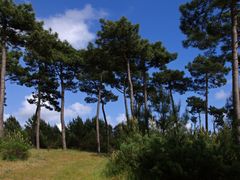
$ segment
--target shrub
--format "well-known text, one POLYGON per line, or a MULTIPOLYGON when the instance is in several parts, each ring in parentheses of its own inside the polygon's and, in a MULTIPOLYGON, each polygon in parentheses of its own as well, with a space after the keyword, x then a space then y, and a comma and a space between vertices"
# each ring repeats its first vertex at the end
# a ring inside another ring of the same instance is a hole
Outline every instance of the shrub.
POLYGON ((0 153, 3 160, 11 160, 9 161, 18 160, 24 160, 28 158, 29 156, 29 152, 30 146, 28 142, 20 132, 15 132, 10 134, 9 134, 0 140, 0 153))
POLYGON ((225 136, 222 135, 217 137, 200 132, 196 132, 193 134, 186 132, 176 132, 174 133, 163 134, 157 133, 150 136, 150 137, 137 134, 129 138, 123 143, 121 144, 120 149, 113 153, 107 165, 106 171, 107 175, 114 175, 125 174, 131 179, 208 179, 230 179, 237 179, 240 175, 240 168, 239 151, 231 142, 231 138, 224 132, 225 136), (224 139, 229 139, 228 144, 224 144, 224 139))

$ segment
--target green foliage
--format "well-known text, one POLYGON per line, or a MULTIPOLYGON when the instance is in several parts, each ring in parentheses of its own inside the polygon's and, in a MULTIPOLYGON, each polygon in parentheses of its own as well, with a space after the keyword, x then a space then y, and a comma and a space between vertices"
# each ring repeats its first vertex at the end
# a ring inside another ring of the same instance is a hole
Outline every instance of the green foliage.
POLYGON ((12 133, 5 136, 4 138, 0 139, 0 154, 3 160, 11 160, 9 161, 18 160, 24 160, 28 158, 29 156, 29 152, 28 152, 30 148, 31 147, 29 143, 20 132, 14 132, 16 133, 12 133))
POLYGON ((22 131, 22 129, 19 123, 16 119, 15 117, 11 116, 9 118, 8 117, 4 123, 4 130, 7 135, 9 133, 20 132, 22 131))
MULTIPOLYGON (((96 119, 91 119, 93 120, 87 119, 84 123, 80 117, 76 117, 78 118, 73 119, 68 125, 66 129, 66 135, 67 145, 69 148, 85 150, 90 151, 96 151, 97 144, 96 139, 96 119)), ((100 133, 99 131, 100 136, 101 148, 102 152, 106 152, 107 150, 107 146, 106 141, 107 143, 107 138, 105 132, 105 125, 104 121, 100 119, 99 121, 99 125, 100 133)), ((112 132, 112 128, 110 125, 108 128, 109 130, 110 146, 114 146, 111 144, 113 144, 112 139, 113 141, 112 132)))
MULTIPOLYGON (((40 147, 43 148, 57 148, 61 147, 61 134, 57 126, 52 127, 52 126, 44 121, 45 120, 40 120, 40 147)), ((26 134, 30 142, 34 145, 36 145, 36 119, 34 115, 31 119, 30 117, 26 123, 24 131, 26 134)))
POLYGON ((109 175, 127 174, 130 179, 230 179, 237 179, 240 174, 239 167, 240 169, 240 158, 239 150, 233 144, 230 131, 227 128, 220 132, 218 136, 211 136, 200 131, 196 131, 192 134, 188 132, 180 130, 170 132, 164 135, 163 134, 155 133, 149 137, 136 134, 128 138, 125 142, 121 144, 120 149, 113 153, 106 168, 106 173, 109 175))

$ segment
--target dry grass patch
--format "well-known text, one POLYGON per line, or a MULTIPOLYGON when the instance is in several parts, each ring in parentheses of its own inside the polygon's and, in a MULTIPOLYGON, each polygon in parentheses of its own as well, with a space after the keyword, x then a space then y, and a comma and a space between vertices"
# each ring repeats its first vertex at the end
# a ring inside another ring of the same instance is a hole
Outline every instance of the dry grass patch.
POLYGON ((0 160, 0 179, 9 180, 38 180, 42 179, 46 180, 50 179, 57 180, 66 179, 71 180, 80 179, 78 180, 93 179, 107 179, 103 174, 103 170, 104 170, 107 159, 105 156, 87 152, 83 152, 72 150, 62 151, 64 150, 31 150, 30 158, 26 161, 19 161, 9 162, 0 160))

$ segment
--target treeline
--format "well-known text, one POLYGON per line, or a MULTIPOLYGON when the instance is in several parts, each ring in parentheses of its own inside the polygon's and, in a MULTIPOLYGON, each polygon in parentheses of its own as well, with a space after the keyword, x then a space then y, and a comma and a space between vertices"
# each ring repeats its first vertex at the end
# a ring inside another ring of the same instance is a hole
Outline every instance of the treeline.
MULTIPOLYGON (((174 128, 191 120, 195 125, 195 129, 201 129, 209 133, 209 114, 213 116, 213 124, 220 128, 226 124, 225 113, 231 122, 229 126, 234 129, 234 136, 236 140, 240 141, 239 127, 240 111, 238 83, 238 42, 237 31, 239 27, 237 23, 239 3, 235 0, 227 1, 201 1, 195 0, 180 7, 181 15, 181 30, 186 35, 186 39, 183 43, 184 47, 196 47, 202 51, 199 55, 186 65, 186 70, 190 71, 190 77, 186 76, 184 71, 169 69, 167 65, 177 59, 177 53, 169 52, 160 41, 152 42, 142 37, 139 33, 139 25, 131 23, 127 18, 123 17, 116 21, 100 19, 101 28, 97 33, 96 41, 90 43, 86 49, 76 50, 66 41, 61 41, 56 33, 43 28, 43 22, 38 22, 35 18, 34 12, 30 4, 17 4, 10 0, 0 0, 1 26, 0 25, 1 48, 0 121, 0 137, 3 136, 3 114, 5 95, 5 80, 9 80, 23 86, 35 89, 29 102, 36 105, 35 122, 33 122, 35 130, 34 141, 38 150, 42 146, 41 135, 41 108, 44 107, 50 110, 60 111, 61 133, 61 142, 63 149, 83 143, 84 139, 80 142, 70 135, 76 130, 69 131, 70 123, 66 129, 64 117, 65 91, 79 92, 86 92, 85 102, 90 103, 96 103, 97 107, 96 116, 92 122, 97 131, 91 135, 96 137, 97 152, 101 152, 101 143, 104 148, 109 147, 112 131, 107 121, 105 109, 106 103, 118 101, 118 95, 114 94, 113 89, 117 90, 124 100, 125 113, 127 121, 125 134, 127 135, 137 129, 144 135, 149 135, 151 130, 156 129, 162 133, 170 131, 174 128), (209 105, 208 96, 210 89, 220 87, 226 84, 226 76, 231 69, 233 73, 233 96, 228 102, 226 107, 219 108, 209 105), (195 91, 199 96, 188 97, 186 110, 185 114, 180 114, 180 105, 176 103, 174 97, 175 93, 182 94, 195 91), (202 128, 201 113, 205 113, 205 126, 202 128), (103 113, 104 122, 99 120, 100 109, 103 113), (232 62, 232 68, 225 67, 227 61, 232 62), (66 137, 72 137, 70 141, 66 141, 66 137)), ((83 126, 87 126, 86 121, 83 126)))
MULTIPOLYGON (((80 117, 76 117, 69 122, 66 126, 66 132, 67 148, 74 149, 90 151, 96 151, 96 145, 97 147, 96 138, 96 119, 86 119, 84 122, 80 117)), ((14 116, 10 116, 4 123, 4 134, 8 135, 12 135, 18 133, 22 134, 23 138, 28 140, 28 141, 32 147, 36 144, 36 133, 35 128, 36 120, 36 116, 33 116, 26 121, 26 122, 23 128, 14 116)), ((40 148, 51 149, 62 148, 61 131, 57 125, 52 126, 41 118, 40 123, 40 148)), ((108 128, 109 132, 109 136, 106 135, 105 124, 103 120, 99 119, 100 139, 102 143, 102 152, 110 152, 117 147, 119 147, 119 143, 122 139, 123 135, 123 129, 126 127, 122 124, 120 124, 113 129, 110 124, 108 128)))

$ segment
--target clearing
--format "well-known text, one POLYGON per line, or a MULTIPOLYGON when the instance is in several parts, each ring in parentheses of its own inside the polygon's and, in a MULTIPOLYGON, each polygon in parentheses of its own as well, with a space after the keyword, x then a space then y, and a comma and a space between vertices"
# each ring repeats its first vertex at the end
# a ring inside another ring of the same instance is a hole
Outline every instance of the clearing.
POLYGON ((109 179, 104 176, 103 171, 108 158, 103 155, 97 155, 96 153, 92 153, 73 150, 69 150, 65 151, 61 150, 31 150, 30 152, 31 154, 29 159, 25 161, 12 161, 14 162, 4 161, 0 160, 0 179, 7 180, 53 180, 86 180, 90 179, 96 180, 109 179))

